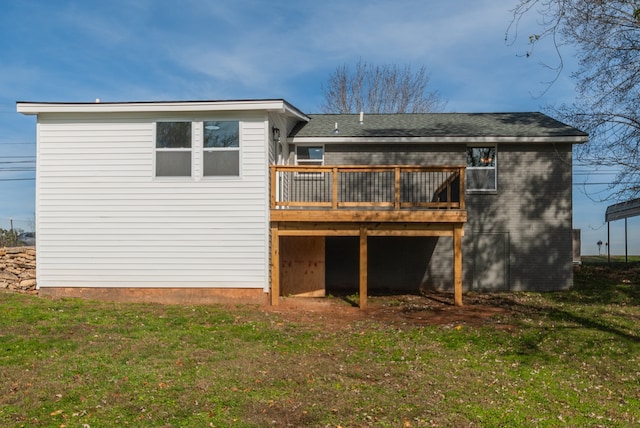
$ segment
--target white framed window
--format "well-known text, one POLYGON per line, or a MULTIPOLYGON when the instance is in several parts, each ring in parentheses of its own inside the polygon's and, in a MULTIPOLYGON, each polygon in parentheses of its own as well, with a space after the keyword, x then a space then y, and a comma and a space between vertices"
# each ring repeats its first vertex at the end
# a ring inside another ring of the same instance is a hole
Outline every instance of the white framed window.
POLYGON ((296 165, 304 166, 311 165, 316 165, 320 166, 324 165, 324 146, 321 145, 317 146, 307 146, 297 145, 296 148, 296 165))
POLYGON ((240 176, 240 148, 239 121, 235 120, 226 120, 222 121, 203 121, 203 176, 240 176))
MULTIPOLYGON (((295 150, 295 164, 301 166, 320 166, 324 165, 324 145, 296 145, 295 150)), ((312 178, 323 177, 323 173, 313 172, 298 172, 295 177, 304 178, 312 178)))
POLYGON ((466 190, 474 192, 493 192, 497 191, 497 153, 496 146, 484 146, 482 147, 467 147, 466 158, 467 158, 466 181, 466 190))
POLYGON ((156 177, 192 177, 192 123, 189 121, 163 121, 161 122, 156 122, 155 143, 155 173, 156 177))

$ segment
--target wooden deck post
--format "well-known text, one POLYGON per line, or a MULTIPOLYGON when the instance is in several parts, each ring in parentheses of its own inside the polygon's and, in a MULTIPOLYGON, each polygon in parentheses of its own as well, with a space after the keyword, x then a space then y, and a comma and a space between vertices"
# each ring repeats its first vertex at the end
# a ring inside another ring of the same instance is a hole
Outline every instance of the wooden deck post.
POLYGON ((333 167, 332 172, 332 209, 335 210, 338 208, 338 199, 339 195, 338 188, 339 190, 338 181, 339 175, 337 167, 333 167))
POLYGON ((454 302, 455 306, 463 306, 462 295, 462 242, 463 224, 455 224, 453 232, 453 240, 454 272, 454 302))
POLYGON ((367 236, 367 232, 365 227, 360 227, 359 252, 359 306, 361 310, 367 306, 367 293, 368 283, 367 285, 368 278, 367 274, 368 268, 368 259, 367 236))
POLYGON ((459 168, 459 179, 460 183, 459 190, 459 209, 464 210, 465 208, 465 169, 466 168, 463 167, 459 168))
POLYGON ((401 171, 400 167, 395 167, 394 170, 395 171, 394 176, 394 208, 395 210, 399 210, 401 205, 400 185, 401 179, 401 171))
POLYGON ((276 195, 277 197, 277 190, 278 186, 277 179, 277 171, 273 164, 270 168, 270 209, 275 209, 277 200, 276 195))
POLYGON ((271 222, 271 259, 270 263, 271 271, 271 291, 270 295, 271 299, 271 305, 275 306, 279 306, 280 284, 280 242, 279 231, 277 222, 271 222))

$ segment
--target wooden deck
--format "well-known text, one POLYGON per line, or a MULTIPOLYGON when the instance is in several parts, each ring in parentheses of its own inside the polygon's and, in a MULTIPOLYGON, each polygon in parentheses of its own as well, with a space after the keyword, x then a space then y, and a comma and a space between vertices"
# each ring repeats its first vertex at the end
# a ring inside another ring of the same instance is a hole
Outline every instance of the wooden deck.
POLYGON ((279 302, 280 290, 280 238, 286 236, 358 236, 360 244, 360 307, 365 307, 367 299, 367 236, 453 236, 453 287, 455 305, 462 305, 462 250, 461 241, 467 216, 464 203, 464 166, 429 167, 396 165, 370 166, 295 166, 272 165, 270 170, 271 278, 271 303, 276 306, 279 302))

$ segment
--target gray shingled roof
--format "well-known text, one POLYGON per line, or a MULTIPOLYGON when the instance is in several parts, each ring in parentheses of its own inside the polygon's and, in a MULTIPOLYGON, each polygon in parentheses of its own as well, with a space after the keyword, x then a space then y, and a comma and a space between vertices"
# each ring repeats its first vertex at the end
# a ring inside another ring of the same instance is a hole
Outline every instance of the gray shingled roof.
POLYGON ((290 133, 289 137, 453 137, 471 138, 476 137, 587 137, 586 133, 551 118, 541 113, 437 113, 415 114, 365 114, 363 124, 359 124, 359 114, 317 114, 307 115, 312 119, 307 123, 301 123, 290 133), (339 134, 334 133, 335 123, 338 124, 339 134))

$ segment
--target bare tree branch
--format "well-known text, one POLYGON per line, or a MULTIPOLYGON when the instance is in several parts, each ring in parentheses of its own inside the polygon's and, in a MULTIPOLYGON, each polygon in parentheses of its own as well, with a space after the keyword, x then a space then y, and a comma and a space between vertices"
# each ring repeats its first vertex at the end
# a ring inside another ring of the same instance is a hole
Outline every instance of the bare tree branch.
POLYGON ((397 65, 374 65, 367 62, 357 61, 354 73, 345 65, 338 67, 322 88, 325 100, 320 109, 325 113, 357 113, 361 111, 369 113, 410 113, 439 112, 444 110, 446 104, 437 91, 427 91, 430 78, 424 66, 414 73, 409 65, 401 68, 397 65))
POLYGON ((551 40, 559 58, 556 77, 549 85, 555 83, 563 68, 561 48, 564 44, 570 44, 578 50, 579 70, 571 75, 576 82, 577 98, 572 104, 560 106, 552 110, 559 118, 589 133, 590 142, 577 148, 576 152, 578 160, 585 164, 596 166, 613 166, 620 172, 611 183, 606 199, 622 199, 640 197, 640 0, 519 0, 513 11, 513 16, 504 40, 512 45, 518 37, 518 29, 524 15, 536 12, 542 17, 538 33, 529 36, 529 48, 524 57, 534 55, 536 45, 545 39, 551 40))

